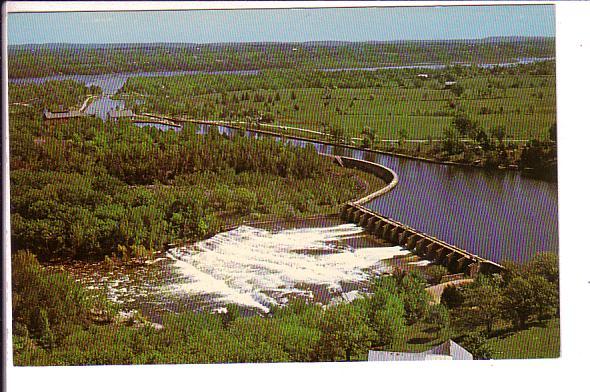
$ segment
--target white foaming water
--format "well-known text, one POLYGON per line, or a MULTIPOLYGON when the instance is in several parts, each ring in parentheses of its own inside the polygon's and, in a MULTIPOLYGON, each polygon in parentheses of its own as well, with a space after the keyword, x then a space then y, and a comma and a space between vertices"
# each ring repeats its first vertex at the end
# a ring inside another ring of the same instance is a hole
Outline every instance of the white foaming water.
POLYGON ((353 224, 346 224, 333 227, 290 229, 273 233, 263 229, 241 226, 190 246, 171 249, 167 255, 171 258, 186 282, 174 284, 171 289, 186 293, 202 293, 221 303, 232 303, 269 312, 268 305, 286 302, 285 295, 292 294, 313 297, 312 292, 304 287, 311 285, 320 285, 335 293, 342 291, 341 284, 363 282, 369 278, 369 272, 382 268, 381 260, 409 253, 399 247, 380 247, 353 249, 347 246, 339 245, 336 241, 362 234, 363 229, 353 224))

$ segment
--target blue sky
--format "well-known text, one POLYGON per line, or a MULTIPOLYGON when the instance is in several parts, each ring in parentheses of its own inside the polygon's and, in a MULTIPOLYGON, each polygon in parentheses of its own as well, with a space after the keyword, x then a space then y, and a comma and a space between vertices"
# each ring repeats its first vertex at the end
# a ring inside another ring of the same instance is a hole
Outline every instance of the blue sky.
POLYGON ((482 38, 492 36, 555 36, 554 6, 548 5, 527 5, 507 6, 494 6, 408 7, 374 8, 240 10, 104 12, 17 13, 8 15, 8 43, 12 44, 64 42, 69 43, 117 43, 174 42, 205 43, 209 42, 300 41, 333 40, 353 41, 413 39, 449 39, 482 38))

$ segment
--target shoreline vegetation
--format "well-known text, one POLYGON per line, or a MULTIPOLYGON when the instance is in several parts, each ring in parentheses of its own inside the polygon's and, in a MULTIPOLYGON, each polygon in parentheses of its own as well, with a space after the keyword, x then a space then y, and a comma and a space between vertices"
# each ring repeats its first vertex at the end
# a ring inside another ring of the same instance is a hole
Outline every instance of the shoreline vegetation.
POLYGON ((11 200, 12 238, 14 250, 28 249, 39 255, 44 262, 63 259, 80 259, 145 257, 148 253, 178 240, 199 240, 215 234, 221 227, 237 224, 244 220, 266 220, 336 213, 341 204, 362 194, 369 194, 380 186, 382 181, 364 172, 339 167, 313 150, 284 145, 273 140, 256 140, 240 137, 231 140, 214 132, 199 136, 190 125, 178 133, 145 128, 140 130, 129 122, 110 124, 91 118, 78 119, 76 123, 59 124, 48 130, 38 123, 28 122, 23 116, 12 122, 11 159, 11 181, 13 190, 11 200))
POLYGON ((559 356, 559 313, 557 256, 550 254, 540 254, 524 266, 513 265, 506 274, 489 276, 481 275, 467 287, 445 289, 440 304, 433 304, 425 290, 426 282, 421 274, 414 272, 379 277, 373 282, 372 295, 358 298, 349 303, 327 306, 309 303, 302 299, 293 299, 288 305, 271 309, 272 317, 264 316, 243 317, 236 306, 228 305, 225 313, 189 312, 163 315, 161 324, 150 323, 138 312, 121 314, 112 303, 91 296, 67 274, 48 272, 41 267, 33 254, 19 250, 13 256, 12 280, 13 285, 13 359, 16 366, 144 364, 342 361, 365 361, 368 349, 398 351, 423 351, 450 338, 458 342, 478 359, 523 358, 554 358, 559 356))
MULTIPOLYGON (((151 254, 177 241, 194 241, 213 235, 225 226, 269 219, 295 219, 335 213, 342 203, 382 187, 382 181, 367 173, 339 167, 309 148, 303 149, 278 142, 241 137, 229 138, 212 131, 200 136, 195 125, 186 122, 180 132, 163 132, 153 127, 137 128, 131 121, 105 122, 91 116, 51 125, 42 124, 42 110, 81 106, 88 97, 102 94, 99 88, 70 81, 53 81, 38 85, 9 85, 13 317, 13 360, 17 366, 104 364, 266 362, 365 360, 368 350, 421 351, 452 337, 478 358, 559 357, 559 278, 557 254, 543 253, 521 265, 504 261, 506 272, 490 276, 481 275, 465 287, 450 286, 443 291, 440 304, 434 304, 425 287, 438 283, 446 271, 443 266, 434 265, 375 278, 370 295, 333 306, 320 306, 298 298, 271 310, 271 316, 244 317, 237 306, 228 305, 223 313, 164 314, 162 324, 152 324, 139 312, 122 314, 116 304, 92 295, 65 273, 48 271, 41 265, 69 260, 101 260, 107 264, 149 259, 151 254), (556 338, 539 348, 534 344, 543 333, 556 338)), ((159 113, 163 115, 245 122, 245 129, 266 125, 318 130, 310 135, 333 143, 470 164, 481 158, 482 167, 517 166, 546 174, 555 154, 555 64, 551 61, 503 68, 453 67, 428 71, 428 78, 418 77, 416 70, 301 72, 293 70, 264 70, 255 75, 197 75, 162 78, 130 78, 118 94, 134 112, 159 113), (143 93, 142 104, 130 98, 143 93)), ((73 48, 64 47, 54 52, 41 50, 35 56, 28 47, 13 48, 8 60, 12 71, 19 61, 32 66, 42 59, 41 73, 81 69, 69 60, 60 65, 54 60, 73 48)), ((519 53, 524 39, 499 44, 508 56, 551 57, 555 41, 540 41, 519 53)), ((325 67, 348 47, 317 46, 308 52, 327 53, 325 67)), ((383 47, 367 45, 373 66, 383 60, 383 47)), ((498 59, 496 51, 483 46, 476 59, 498 59)), ((408 52, 418 62, 425 48, 408 43, 408 52)), ((262 68, 278 68, 297 63, 290 57, 262 68)), ((121 53, 111 51, 111 66, 120 66, 121 53)), ((92 47, 87 53, 90 64, 102 56, 92 47)), ((156 46, 148 59, 168 57, 156 46)), ((231 62, 222 66, 235 69, 244 64, 231 62)), ((350 59, 339 67, 359 65, 350 59)), ((456 53, 468 54, 459 42, 456 53)), ((168 70, 172 61, 156 64, 168 70)), ((219 53, 236 50, 230 46, 219 53)))
POLYGON ((245 129, 261 130, 275 134, 381 152, 439 163, 462 165, 488 169, 518 170, 528 176, 553 182, 557 180, 557 129, 555 113, 555 61, 544 61, 510 67, 484 68, 451 67, 440 70, 419 69, 362 71, 311 71, 304 73, 292 70, 265 70, 253 75, 181 75, 165 77, 130 77, 115 97, 125 100, 127 106, 137 113, 182 122, 189 119, 232 124, 245 129))
MULTIPOLYGON (((188 118, 207 121, 223 121, 281 134, 393 154, 432 162, 490 169, 518 170, 527 176, 553 182, 557 181, 557 130, 555 112, 555 60, 542 60, 529 63, 495 67, 469 67, 465 65, 452 65, 439 69, 418 68, 412 69, 341 70, 325 71, 311 69, 305 73, 288 67, 279 69, 263 67, 255 74, 210 74, 151 77, 130 77, 113 98, 123 99, 127 107, 137 114, 151 115, 155 118, 188 118)), ((11 103, 29 104, 34 95, 18 93, 23 90, 13 85, 11 90, 17 90, 10 99, 11 103)), ((237 50, 258 50, 251 47, 237 50)), ((551 53, 547 52, 545 58, 551 58, 551 53)), ((96 94, 95 87, 89 94, 96 94)))
MULTIPOLYGON (((457 161, 445 160, 427 155, 419 155, 419 151, 414 151, 412 156, 407 151, 399 152, 391 148, 388 150, 366 147, 335 141, 329 139, 315 138, 307 136, 298 136, 293 134, 281 132, 289 127, 280 127, 281 133, 271 130, 264 130, 271 124, 261 123, 257 123, 254 128, 248 128, 242 125, 237 125, 233 122, 217 121, 205 121, 193 120, 197 123, 210 124, 248 131, 274 136, 291 138, 304 141, 313 142, 319 142, 337 147, 350 148, 371 153, 386 154, 401 158, 420 161, 435 164, 458 166, 486 170, 509 171, 519 171, 524 175, 531 178, 552 182, 557 182, 557 167, 555 161, 550 165, 541 165, 535 162, 537 166, 533 167, 517 165, 515 161, 508 165, 496 162, 497 166, 493 164, 483 164, 481 160, 477 160, 469 162, 462 160, 457 161)), ((548 154, 550 160, 554 160, 553 154, 556 154, 556 143, 552 141, 539 143, 538 141, 534 141, 526 147, 529 155, 534 155, 529 151, 530 146, 536 146, 541 149, 545 148, 549 150, 548 154)), ((151 118, 171 118, 164 116, 150 115, 151 118)), ((312 133, 322 133, 311 130, 303 130, 312 133)), ((553 128, 548 131, 553 133, 553 128)), ((182 123, 182 120, 175 120, 182 123)))

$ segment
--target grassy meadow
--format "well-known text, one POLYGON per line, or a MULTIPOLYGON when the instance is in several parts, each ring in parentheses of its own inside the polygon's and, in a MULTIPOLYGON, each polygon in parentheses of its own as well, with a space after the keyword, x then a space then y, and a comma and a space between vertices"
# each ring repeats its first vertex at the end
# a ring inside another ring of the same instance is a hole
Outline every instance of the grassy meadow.
MULTIPOLYGON (((255 77, 247 77, 240 86, 231 86, 231 90, 214 93, 191 93, 178 86, 198 83, 207 76, 183 76, 155 81, 140 78, 125 86, 126 92, 132 94, 128 102, 135 110, 172 115, 184 115, 198 119, 247 121, 261 117, 260 123, 304 128, 322 132, 325 126, 340 127, 347 138, 363 138, 362 130, 367 126, 375 131, 375 140, 413 140, 444 139, 446 129, 452 128, 453 118, 459 114, 465 115, 488 131, 495 127, 504 127, 506 139, 537 139, 543 141, 549 139, 547 130, 556 120, 555 75, 532 75, 488 74, 483 69, 468 75, 453 77, 462 91, 458 94, 443 84, 444 76, 431 74, 435 79, 419 79, 416 74, 429 71, 404 72, 401 76, 391 73, 375 80, 366 78, 356 83, 364 87, 329 87, 340 75, 328 75, 323 87, 282 88, 288 83, 276 83, 268 89, 252 89, 260 84, 255 77), (145 95, 144 84, 161 84, 164 97, 156 89, 149 89, 154 95, 145 95), (142 96, 142 104, 134 103, 136 93, 142 96)), ((218 76, 216 81, 211 83, 218 92, 222 88, 223 78, 218 76)), ((346 77, 353 79, 357 71, 348 71, 346 77)), ((366 72, 359 72, 358 79, 366 77, 366 72)))

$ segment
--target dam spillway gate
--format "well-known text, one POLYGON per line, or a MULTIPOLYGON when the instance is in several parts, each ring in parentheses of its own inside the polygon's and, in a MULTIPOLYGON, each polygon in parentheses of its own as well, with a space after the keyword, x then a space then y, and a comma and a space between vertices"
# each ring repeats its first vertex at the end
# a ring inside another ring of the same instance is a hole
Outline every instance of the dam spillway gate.
POLYGON ((342 156, 334 157, 337 164, 347 167, 353 167, 373 174, 381 178, 387 183, 385 187, 373 193, 358 200, 346 203, 341 210, 340 217, 345 221, 357 224, 364 228, 371 234, 394 245, 403 247, 413 252, 419 257, 445 266, 451 274, 462 273, 473 278, 479 273, 489 274, 503 271, 504 267, 499 264, 483 258, 467 251, 380 214, 362 205, 390 191, 397 185, 398 179, 397 174, 387 167, 371 162, 342 156))
POLYGON ((451 274, 460 273, 473 277, 479 273, 496 273, 504 270, 502 266, 447 243, 435 237, 428 235, 399 222, 392 220, 353 202, 349 202, 343 208, 340 215, 343 220, 357 224, 364 228, 371 234, 394 245, 401 246, 413 252, 420 257, 445 266, 451 274))

